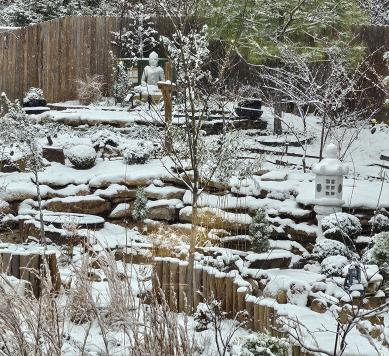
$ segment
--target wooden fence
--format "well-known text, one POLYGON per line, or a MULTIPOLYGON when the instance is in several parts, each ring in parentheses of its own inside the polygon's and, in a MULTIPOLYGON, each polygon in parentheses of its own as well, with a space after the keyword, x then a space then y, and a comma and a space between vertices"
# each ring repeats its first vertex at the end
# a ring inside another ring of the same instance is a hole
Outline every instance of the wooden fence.
POLYGON ((26 282, 26 289, 33 293, 34 297, 39 297, 42 289, 42 273, 46 273, 41 270, 41 268, 48 269, 52 285, 55 291, 59 290, 61 286, 61 280, 58 268, 56 254, 52 252, 48 252, 44 253, 42 249, 38 251, 27 252, 23 251, 15 251, 4 249, 0 249, 0 272, 9 275, 26 282))
MULTIPOLYGON (((76 99, 76 85, 75 80, 85 78, 87 74, 91 75, 96 74, 102 75, 108 88, 112 82, 111 74, 112 66, 109 53, 111 49, 112 31, 117 31, 120 26, 120 17, 85 16, 81 17, 66 17, 10 31, 0 30, 0 92, 5 91, 10 99, 22 98, 26 90, 32 86, 42 88, 46 98, 49 102, 55 102, 76 99)), ((383 73, 385 67, 382 60, 382 54, 384 50, 389 50, 389 26, 363 26, 359 31, 362 38, 367 44, 370 53, 380 49, 376 55, 374 62, 378 72, 383 73)), ((159 34, 168 35, 173 31, 171 23, 162 17, 155 19, 155 26, 159 34)), ((251 70, 242 63, 233 69, 238 74, 242 82, 249 81, 251 70)))
POLYGON ((76 98, 76 79, 85 78, 87 74, 96 74, 103 75, 106 83, 111 81, 111 67, 109 52, 111 48, 112 32, 119 28, 119 17, 90 17, 66 17, 22 28, 8 32, 3 32, 0 41, 0 91, 4 91, 11 99, 22 98, 26 90, 32 86, 42 88, 46 98, 51 103, 76 98))
MULTIPOLYGON (((289 338, 285 332, 281 332, 276 310, 269 301, 269 299, 262 300, 251 295, 250 283, 242 279, 238 274, 233 272, 227 273, 220 272, 216 268, 195 264, 194 273, 194 285, 193 289, 197 291, 194 295, 194 310, 199 303, 205 300, 210 301, 213 299, 220 301, 222 309, 226 312, 228 317, 232 319, 236 318, 241 321, 246 317, 248 321, 246 326, 253 331, 268 332, 273 336, 289 338), (245 317, 243 313, 238 312, 247 312, 245 317)), ((172 311, 188 313, 187 303, 189 290, 188 275, 188 262, 180 260, 176 258, 157 258, 155 260, 155 264, 152 283, 155 295, 163 294, 162 296, 172 311)), ((312 354, 303 350, 299 345, 293 345, 292 350, 292 356, 311 356, 312 354)))

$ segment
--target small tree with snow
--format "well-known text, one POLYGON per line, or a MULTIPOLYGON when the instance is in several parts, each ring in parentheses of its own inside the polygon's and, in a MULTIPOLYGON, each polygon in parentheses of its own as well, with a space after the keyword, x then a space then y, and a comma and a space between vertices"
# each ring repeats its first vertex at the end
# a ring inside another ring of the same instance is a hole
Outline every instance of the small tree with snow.
POLYGON ((340 212, 329 215, 323 218, 322 221, 323 236, 326 238, 335 240, 340 241, 344 243, 349 246, 354 246, 354 240, 360 235, 362 231, 362 227, 360 222, 358 218, 350 214, 340 212))
MULTIPOLYGON (((114 83, 112 89, 112 94, 114 98, 116 103, 122 103, 126 96, 128 92, 130 87, 129 80, 129 75, 127 69, 122 61, 118 61, 116 65, 115 67, 114 65, 114 83)), ((114 62, 116 62, 116 58, 112 57, 114 62)))
POLYGON ((148 201, 145 192, 146 191, 142 188, 138 188, 136 193, 136 197, 132 211, 132 217, 137 221, 142 221, 147 218, 149 211, 147 207, 147 203, 148 201))
POLYGON ((13 103, 4 94, 3 99, 5 101, 8 108, 8 113, 0 119, 0 138, 2 143, 10 146, 21 152, 27 168, 32 172, 33 176, 31 179, 32 183, 35 184, 38 203, 40 226, 40 239, 43 244, 46 244, 42 207, 42 199, 39 180, 39 173, 43 165, 43 160, 41 147, 39 143, 40 130, 35 121, 28 116, 22 108, 18 100, 13 103))
POLYGON ((265 211, 262 209, 258 209, 249 227, 249 233, 252 238, 252 250, 259 253, 268 251, 270 246, 268 238, 271 236, 272 230, 270 223, 267 219, 265 211))
POLYGON ((144 58, 144 53, 150 51, 157 43, 155 37, 157 33, 153 26, 154 25, 149 14, 145 10, 143 3, 138 3, 130 7, 128 2, 121 2, 117 5, 120 12, 120 19, 121 23, 120 30, 112 33, 114 39, 112 42, 119 50, 120 57, 132 59, 133 63, 136 63, 138 58, 144 58), (124 20, 129 21, 126 25, 124 20))

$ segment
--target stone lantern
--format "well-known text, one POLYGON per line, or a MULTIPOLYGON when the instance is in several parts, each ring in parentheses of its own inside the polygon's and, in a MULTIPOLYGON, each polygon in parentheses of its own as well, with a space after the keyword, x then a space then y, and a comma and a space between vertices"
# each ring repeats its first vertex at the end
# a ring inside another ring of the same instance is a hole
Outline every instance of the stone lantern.
POLYGON ((325 147, 324 154, 324 159, 320 162, 313 165, 312 170, 316 175, 315 182, 315 204, 314 211, 316 211, 320 237, 322 233, 321 226, 321 220, 326 216, 337 212, 341 212, 344 201, 342 200, 343 192, 343 178, 348 172, 348 167, 342 164, 342 163, 337 157, 337 147, 332 143, 331 143, 325 147))

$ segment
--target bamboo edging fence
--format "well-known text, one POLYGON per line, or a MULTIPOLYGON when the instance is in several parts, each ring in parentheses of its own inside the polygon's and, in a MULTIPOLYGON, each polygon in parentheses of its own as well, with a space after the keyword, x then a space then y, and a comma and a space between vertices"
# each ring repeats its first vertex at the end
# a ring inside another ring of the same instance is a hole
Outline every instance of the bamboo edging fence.
MULTIPOLYGON (((221 272, 215 268, 197 263, 194 268, 194 306, 195 311, 199 303, 215 299, 221 302, 222 309, 227 313, 228 318, 237 319, 243 322, 243 311, 247 311, 247 328, 260 332, 268 332, 271 336, 289 338, 285 332, 279 331, 280 326, 278 323, 277 312, 268 298, 264 303, 264 301, 250 294, 251 288, 250 283, 246 281, 235 271, 227 273, 221 272)), ((180 260, 176 258, 162 258, 156 257, 152 283, 154 292, 164 298, 172 311, 182 313, 189 313, 189 309, 187 305, 187 296, 189 291, 188 274, 188 262, 180 260)), ((311 356, 312 354, 303 350, 299 345, 292 345, 292 356, 311 356)))

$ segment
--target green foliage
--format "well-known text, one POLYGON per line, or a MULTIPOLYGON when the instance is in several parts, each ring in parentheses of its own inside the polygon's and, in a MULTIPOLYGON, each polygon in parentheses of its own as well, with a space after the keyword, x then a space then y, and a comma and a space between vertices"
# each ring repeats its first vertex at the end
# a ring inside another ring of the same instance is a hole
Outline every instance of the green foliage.
POLYGON ((114 13, 114 7, 110 1, 96 0, 15 0, 5 5, 3 9, 0 12, 0 25, 9 26, 25 26, 42 22, 69 15, 106 15, 114 13))
POLYGON ((296 52, 303 53, 312 61, 316 61, 325 58, 326 48, 336 46, 348 52, 349 61, 354 63, 364 49, 360 44, 352 40, 352 26, 365 22, 365 16, 358 6, 355 0, 313 0, 309 1, 301 0, 245 0, 241 1, 229 0, 211 0, 211 17, 210 32, 214 38, 220 38, 235 45, 239 52, 249 61, 255 63, 271 60, 278 60, 279 44, 288 45, 296 52))
POLYGON ((147 202, 148 202, 145 192, 143 188, 138 188, 136 193, 136 197, 132 211, 132 216, 134 219, 138 221, 142 221, 147 218, 148 214, 147 202))
POLYGON ((287 339, 283 338, 277 338, 265 333, 253 333, 243 338, 239 354, 243 356, 282 356, 287 354, 289 349, 289 343, 287 339))
POLYGON ((262 209, 258 209, 255 216, 253 218, 251 223, 249 227, 249 234, 252 238, 252 251, 260 253, 265 252, 269 250, 270 245, 268 240, 272 232, 272 229, 268 220, 267 219, 265 211, 262 209))
POLYGON ((380 270, 385 273, 385 275, 389 276, 389 232, 382 232, 374 236, 374 245, 370 252, 371 261, 379 266, 380 270))

